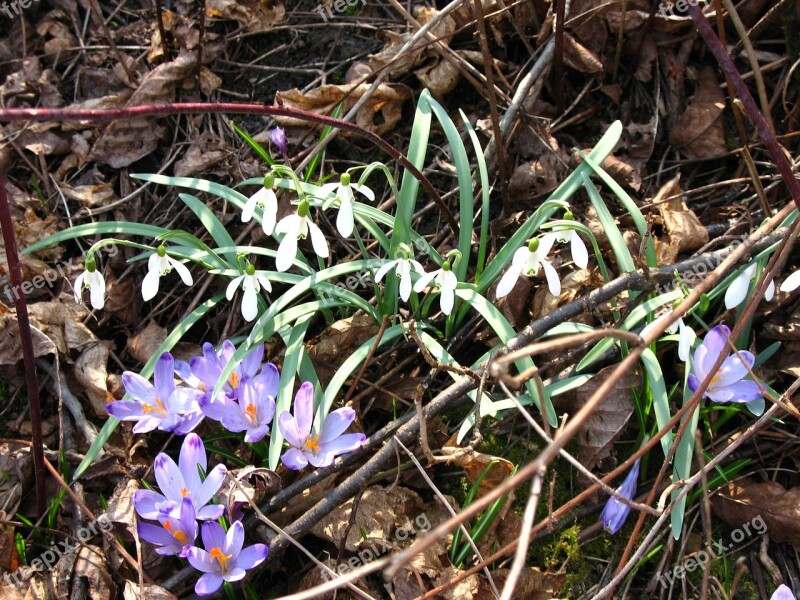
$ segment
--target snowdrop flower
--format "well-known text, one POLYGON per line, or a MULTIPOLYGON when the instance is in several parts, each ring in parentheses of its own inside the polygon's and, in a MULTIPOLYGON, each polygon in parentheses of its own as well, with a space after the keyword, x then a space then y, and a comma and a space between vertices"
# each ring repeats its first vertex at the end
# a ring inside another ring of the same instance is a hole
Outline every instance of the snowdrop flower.
POLYGON ((237 288, 241 286, 243 293, 241 308, 244 319, 249 322, 255 319, 258 313, 258 295, 262 287, 268 292, 272 291, 271 282, 262 274, 257 273, 254 265, 248 262, 245 268, 245 273, 233 279, 228 285, 226 291, 226 298, 230 301, 232 300, 237 288))
POLYGON ((352 408, 346 407, 335 410, 327 416, 319 432, 312 430, 313 416, 313 383, 304 382, 295 396, 294 415, 284 410, 279 417, 279 430, 291 447, 282 457, 282 463, 291 470, 302 470, 309 462, 315 467, 325 467, 331 464, 336 456, 355 450, 363 444, 366 438, 363 433, 343 434, 355 418, 355 412, 352 408))
POLYGON ((257 206, 263 210, 261 225, 264 232, 267 236, 271 236, 275 228, 277 218, 278 204, 277 198, 273 189, 275 178, 274 173, 269 173, 264 178, 263 187, 249 198, 243 209, 241 217, 242 222, 249 222, 252 218, 257 206))
POLYGON ((204 520, 215 520, 221 517, 224 511, 223 504, 208 504, 219 490, 225 478, 227 471, 224 465, 217 465, 209 472, 207 468, 207 459, 204 444, 198 435, 191 433, 185 437, 180 452, 178 466, 166 453, 159 453, 154 462, 154 475, 162 494, 151 490, 141 489, 134 492, 133 501, 135 510, 142 518, 155 520, 168 515, 180 518, 181 505, 185 498, 190 499, 197 519, 204 520), (208 474, 201 482, 199 469, 208 474))
POLYGON ((238 382, 238 402, 226 396, 211 402, 210 398, 202 399, 200 405, 206 416, 218 421, 229 431, 234 432, 246 431, 244 441, 248 443, 256 443, 266 436, 275 411, 275 401, 279 388, 279 374, 277 368, 271 363, 267 363, 261 373, 255 377, 245 376, 238 382))
POLYGON ((288 270, 296 256, 298 239, 305 239, 310 233, 312 245, 315 252, 320 258, 327 258, 329 254, 328 244, 319 227, 308 218, 310 207, 309 202, 303 198, 298 206, 296 213, 284 217, 277 225, 275 229, 276 232, 285 234, 279 245, 276 260, 277 271, 283 272, 288 270))
POLYGON ((122 376, 122 382, 127 394, 131 396, 132 400, 113 401, 105 405, 109 414, 123 421, 137 421, 132 433, 145 433, 156 429, 173 432, 179 435, 184 435, 193 429, 202 420, 203 416, 198 403, 199 395, 196 390, 176 387, 174 379, 174 359, 170 353, 166 352, 159 357, 154 370, 154 385, 136 373, 125 371, 122 376))
POLYGON ((92 307, 99 310, 104 307, 105 282, 102 274, 97 269, 96 262, 93 257, 88 256, 85 264, 86 270, 77 277, 74 284, 74 296, 76 303, 82 304, 82 296, 84 289, 90 289, 90 300, 92 307))
POLYGON ((195 584, 195 592, 200 596, 210 595, 220 588, 224 581, 232 582, 241 580, 248 570, 262 563, 268 555, 268 547, 263 544, 256 544, 243 548, 244 538, 244 530, 241 522, 236 520, 226 533, 221 524, 214 522, 207 522, 203 524, 201 535, 205 549, 190 547, 186 556, 194 568, 204 573, 195 584))
POLYGON ((800 287, 800 270, 797 270, 786 278, 783 282, 779 288, 781 292, 791 292, 800 287))
MULTIPOLYGON (((696 339, 696 334, 692 328, 686 325, 682 317, 674 323, 664 330, 672 335, 679 331, 679 341, 678 352, 680 360, 685 362, 689 360, 691 349, 696 339)), ((673 312, 671 309, 666 313, 659 317, 644 327, 639 336, 643 337, 665 320, 669 319, 673 312)))
POLYGON ((425 272, 421 264, 413 258, 413 254, 408 246, 402 243, 398 253, 399 257, 382 265, 375 275, 375 283, 379 282, 393 267, 399 280, 399 288, 400 296, 404 302, 409 300, 412 289, 411 273, 412 269, 417 272, 424 275, 425 272))
MULTIPOLYGON (((601 514, 600 519, 602 520, 604 528, 612 534, 616 534, 623 526, 632 508, 618 499, 613 495, 608 501, 601 514)), ((640 459, 637 459, 621 485, 615 491, 620 495, 631 501, 636 494, 640 465, 640 459)))
POLYGON ((795 596, 791 589, 787 585, 781 584, 776 590, 771 597, 770 600, 796 600, 795 596))
POLYGON ((449 260, 445 260, 440 269, 432 272, 423 274, 418 280, 413 288, 416 293, 422 292, 430 283, 433 280, 440 291, 440 305, 442 312, 446 315, 450 314, 454 305, 455 292, 458 282, 456 275, 451 269, 451 264, 449 260))
MULTIPOLYGON (((565 228, 559 230, 555 230, 552 234, 555 239, 561 243, 565 243, 570 242, 571 255, 574 262, 579 268, 583 269, 588 266, 588 251, 584 242, 575 229, 565 228)), ((573 214, 568 210, 564 216, 564 220, 574 220, 573 214)))
POLYGON ((750 402, 763 396, 760 386, 754 381, 744 379, 752 368, 756 357, 750 352, 743 349, 732 355, 727 343, 731 332, 726 325, 716 325, 705 337, 702 343, 695 352, 692 361, 692 372, 688 377, 688 385, 692 392, 696 391, 704 379, 711 373, 711 369, 721 354, 726 357, 720 368, 714 373, 710 384, 703 395, 715 402, 730 402, 741 403, 750 402))
MULTIPOLYGON (((340 183, 331 183, 321 186, 321 191, 326 196, 333 192, 340 203, 336 223, 338 232, 345 238, 350 237, 353 232, 354 227, 353 202, 354 196, 351 184, 351 175, 348 173, 343 173, 340 178, 340 183)), ((372 190, 364 185, 356 187, 355 190, 365 196, 369 201, 375 201, 375 196, 372 190)))
MULTIPOLYGON (((736 277, 730 285, 725 294, 725 301, 726 309, 731 309, 739 306, 746 297, 749 290, 750 282, 755 275, 758 266, 757 263, 753 263, 743 270, 741 274, 736 277)), ((774 280, 769 283, 764 296, 767 301, 771 301, 774 296, 775 289, 774 280)))
POLYGON ((546 235, 541 238, 534 238, 528 241, 528 245, 520 248, 514 254, 511 265, 499 282, 496 293, 498 299, 508 295, 514 287, 520 275, 524 275, 530 277, 538 274, 539 266, 543 267, 550 293, 554 296, 559 296, 561 292, 561 284, 556 270, 546 258, 555 240, 552 235, 546 235))
POLYGON ((285 160, 287 159, 287 138, 284 128, 277 126, 270 130, 268 134, 270 140, 281 153, 285 160))
POLYGON ((198 529, 194 507, 190 498, 186 497, 181 501, 179 516, 175 517, 168 514, 162 514, 158 516, 159 526, 148 523, 138 523, 138 534, 141 539, 158 547, 155 552, 162 555, 178 555, 184 558, 197 537, 198 529))
POLYGON ((165 246, 162 244, 157 248, 156 252, 149 257, 148 262, 148 272, 145 276, 142 283, 142 296, 145 301, 151 300, 155 296, 158 291, 161 277, 171 272, 174 267, 181 279, 187 286, 191 286, 193 282, 193 278, 187 267, 179 261, 167 255, 165 246))

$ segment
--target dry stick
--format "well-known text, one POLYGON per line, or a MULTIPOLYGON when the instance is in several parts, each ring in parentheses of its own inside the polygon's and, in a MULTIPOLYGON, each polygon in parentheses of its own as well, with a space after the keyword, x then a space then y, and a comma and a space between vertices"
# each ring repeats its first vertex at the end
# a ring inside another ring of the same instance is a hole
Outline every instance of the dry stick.
POLYGON ((487 89, 493 133, 493 139, 495 140, 499 171, 502 201, 502 213, 507 216, 511 215, 512 209, 510 202, 505 156, 503 133, 501 129, 494 84, 494 62, 488 44, 488 39, 485 18, 482 5, 483 0, 474 0, 478 36, 484 63, 485 74, 487 82, 487 89))
POLYGON ((163 22, 163 14, 161 0, 153 0, 156 8, 157 23, 159 34, 161 41, 162 54, 163 54, 165 60, 169 60, 169 54, 166 39, 166 34, 163 22))
POLYGON ((565 8, 566 0, 556 0, 555 45, 555 50, 553 63, 554 83, 554 87, 556 103, 556 113, 561 114, 564 108, 564 75, 563 71, 564 47, 564 30, 565 8))
POLYGON ((280 116, 296 118, 350 131, 367 139, 382 149, 417 178, 438 205, 454 231, 458 231, 458 224, 447 206, 429 180, 398 150, 375 133, 349 122, 308 111, 281 106, 268 106, 260 104, 234 103, 170 103, 127 107, 116 109, 37 108, 20 108, 0 109, 0 122, 12 122, 28 120, 39 121, 71 121, 78 120, 101 121, 135 117, 162 116, 177 114, 209 114, 224 113, 280 116))
POLYGON ((796 206, 800 209, 800 182, 795 178, 792 168, 774 134, 770 129, 763 116, 759 111, 748 89, 737 70, 729 54, 715 34, 709 23, 696 3, 689 3, 688 11, 701 35, 735 89, 738 98, 768 151, 775 162, 778 170, 796 206))
POLYGON ((15 233, 6 192, 6 177, 4 169, 0 166, 0 221, 11 283, 15 291, 14 298, 25 370, 25 376, 30 412, 33 448, 37 513, 40 517, 44 515, 47 509, 45 479, 45 465, 40 402, 32 335, 25 294, 20 292, 23 283, 15 237, 15 233))

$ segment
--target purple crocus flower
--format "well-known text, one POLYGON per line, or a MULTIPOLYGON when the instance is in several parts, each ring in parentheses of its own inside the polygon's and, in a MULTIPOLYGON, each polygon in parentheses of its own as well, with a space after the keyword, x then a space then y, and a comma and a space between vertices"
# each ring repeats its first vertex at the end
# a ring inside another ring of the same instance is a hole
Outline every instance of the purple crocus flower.
POLYGON ((268 134, 271 141, 279 150, 284 158, 287 159, 287 139, 285 131, 282 127, 278 126, 270 130, 268 134))
MULTIPOLYGON (((603 523, 604 529, 608 530, 612 535, 617 533, 623 526, 631 510, 630 506, 620 501, 613 495, 608 501, 602 512, 600 517, 603 523)), ((640 466, 640 460, 637 459, 623 482, 615 491, 620 495, 631 500, 636 493, 640 466)))
POLYGON ((271 363, 266 363, 260 374, 254 377, 244 376, 239 383, 238 392, 238 401, 226 397, 220 398, 213 402, 205 398, 201 400, 201 408, 209 418, 219 421, 226 430, 233 432, 246 431, 244 440, 248 443, 256 443, 266 436, 275 411, 275 401, 279 388, 279 376, 277 368, 271 363))
MULTIPOLYGON (((188 363, 179 361, 176 365, 176 372, 186 383, 200 392, 200 403, 211 401, 210 396, 216 385, 222 372, 234 355, 236 348, 229 340, 225 340, 217 353, 212 344, 205 342, 202 347, 203 355, 192 357, 188 363)), ((244 376, 253 377, 257 375, 261 367, 264 351, 264 344, 257 344, 245 357, 242 361, 233 371, 221 389, 223 394, 234 399, 238 397, 238 389, 240 381, 244 376)), ((214 401, 220 400, 219 396, 214 401)))
POLYGON ((796 600, 795 595, 789 587, 783 584, 781 584, 776 590, 771 597, 770 600, 796 600))
POLYGON ((241 580, 245 575, 245 571, 258 565, 266 559, 269 548, 263 544, 256 544, 243 548, 244 534, 242 523, 236 520, 226 533, 220 523, 208 522, 203 524, 201 534, 205 550, 195 546, 188 549, 187 558, 194 568, 204 573, 195 585, 195 592, 200 596, 211 595, 226 581, 231 582, 241 580))
POLYGON ((198 533, 198 529, 194 507, 190 498, 186 497, 181 501, 179 516, 177 518, 168 514, 158 515, 160 526, 148 523, 138 523, 139 538, 156 546, 156 553, 164 555, 178 555, 185 558, 189 548, 193 545, 198 533))
POLYGON ((762 396, 762 391, 755 381, 743 379, 753 367, 755 356, 750 352, 743 349, 732 355, 727 341, 730 337, 730 329, 724 325, 719 325, 710 330, 694 354, 692 360, 692 373, 688 377, 688 385, 693 392, 697 390, 704 379, 709 375, 714 364, 722 353, 726 357, 720 368, 714 374, 704 396, 715 402, 729 402, 744 403, 754 401, 762 396))
POLYGON ((132 397, 131 401, 114 401, 107 404, 106 409, 109 414, 123 421, 138 421, 132 431, 136 433, 145 433, 157 428, 163 431, 170 431, 182 436, 193 429, 204 418, 198 403, 199 395, 195 390, 176 387, 174 377, 174 359, 170 353, 166 352, 159 357, 154 370, 154 385, 136 373, 125 371, 122 376, 122 381, 127 393, 132 397))
POLYGON ((192 432, 185 438, 181 448, 178 465, 165 453, 158 454, 154 462, 154 472, 156 480, 162 493, 149 490, 137 490, 134 494, 134 506, 138 514, 145 519, 156 520, 165 515, 180 518, 180 507, 184 498, 190 498, 197 518, 201 520, 219 519, 225 510, 222 504, 207 504, 221 487, 227 471, 224 465, 218 465, 208 472, 206 453, 202 439, 192 432), (204 481, 200 479, 200 470, 207 474, 204 481))
POLYGON ((352 408, 346 407, 335 410, 328 415, 319 432, 312 431, 313 413, 313 384, 305 381, 295 395, 294 416, 284 410, 279 416, 279 430, 291 447, 282 455, 282 463, 291 470, 301 470, 309 463, 316 467, 324 467, 330 465, 336 456, 352 451, 360 447, 367 437, 361 433, 343 434, 355 418, 355 412, 352 408))

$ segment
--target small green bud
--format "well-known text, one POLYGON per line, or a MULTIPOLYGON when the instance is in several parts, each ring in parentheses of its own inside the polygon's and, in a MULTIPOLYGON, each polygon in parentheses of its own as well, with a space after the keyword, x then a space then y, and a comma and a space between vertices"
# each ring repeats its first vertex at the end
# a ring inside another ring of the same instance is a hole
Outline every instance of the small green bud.
POLYGON ((91 273, 96 271, 96 262, 93 256, 89 255, 86 259, 85 264, 86 270, 91 273))
POLYGON ((266 189, 271 190, 274 186, 275 181, 275 177, 274 170, 266 174, 263 180, 263 185, 266 189))
POLYGON ((340 177, 340 183, 341 185, 346 187, 350 185, 351 181, 351 176, 349 173, 345 172, 340 177))
POLYGON ((310 210, 310 205, 307 200, 303 199, 298 205, 297 214, 301 217, 308 217, 310 210))
POLYGON ((529 240, 528 244, 528 248, 530 252, 535 252, 538 250, 539 244, 540 243, 538 238, 533 238, 529 240))
POLYGON ((444 271, 450 271, 451 269, 451 265, 449 261, 447 260, 445 260, 442 265, 443 272, 444 271))
POLYGON ((160 245, 159 245, 156 251, 156 252, 159 257, 164 257, 166 254, 166 250, 165 246, 162 244, 160 245))
POLYGON ((250 276, 254 275, 256 271, 255 267, 252 263, 248 262, 245 268, 245 273, 250 276))
POLYGON ((564 215, 564 220, 574 220, 574 216, 573 213, 569 210, 567 210, 564 215))

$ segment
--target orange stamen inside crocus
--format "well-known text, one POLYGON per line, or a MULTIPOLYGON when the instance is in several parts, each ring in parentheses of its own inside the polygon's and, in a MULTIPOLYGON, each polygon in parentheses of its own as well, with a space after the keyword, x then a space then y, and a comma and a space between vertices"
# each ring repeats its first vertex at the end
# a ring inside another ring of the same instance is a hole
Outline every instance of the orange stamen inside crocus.
POLYGON ((146 415, 147 414, 154 412, 158 413, 166 417, 167 412, 162 401, 159 397, 155 397, 155 406, 150 405, 146 403, 142 408, 142 413, 146 415))
POLYGON ((171 533, 175 539, 184 544, 187 540, 187 537, 182 531, 178 530, 174 530, 170 522, 171 521, 166 521, 164 525, 164 529, 171 533))
POLYGON ((245 414, 250 418, 251 422, 255 423, 257 416, 257 407, 253 404, 249 404, 245 409, 245 414))
POLYGON ((184 498, 190 495, 191 492, 186 487, 182 487, 181 490, 181 496, 184 498))
POLYGON ((304 445, 305 448, 314 452, 315 453, 319 452, 320 449, 319 444, 319 436, 314 437, 308 436, 308 437, 304 445))
POLYGON ((213 547, 209 552, 210 556, 217 561, 221 568, 222 568, 226 573, 228 569, 227 564, 228 560, 233 556, 231 555, 224 555, 220 547, 213 547))
POLYGON ((233 372, 230 376, 228 380, 228 382, 231 386, 231 387, 235 389, 238 387, 239 383, 239 374, 235 372, 233 372))

